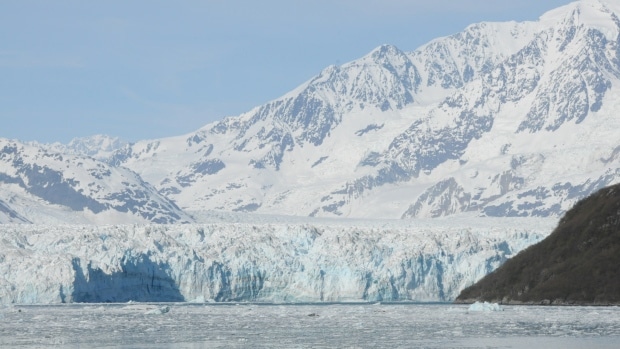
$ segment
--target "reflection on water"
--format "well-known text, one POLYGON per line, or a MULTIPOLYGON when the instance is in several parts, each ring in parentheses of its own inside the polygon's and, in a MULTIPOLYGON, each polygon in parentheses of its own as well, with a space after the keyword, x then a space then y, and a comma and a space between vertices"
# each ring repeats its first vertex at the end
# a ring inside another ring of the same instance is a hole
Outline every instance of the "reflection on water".
POLYGON ((338 347, 369 348, 536 348, 616 348, 620 340, 620 307, 540 307, 506 306, 502 312, 469 312, 467 306, 443 304, 311 304, 299 305, 231 304, 153 304, 129 303, 125 304, 84 304, 41 306, 15 306, 0 308, 0 347, 36 348, 53 345, 69 348, 103 347, 124 348, 330 348, 338 347))

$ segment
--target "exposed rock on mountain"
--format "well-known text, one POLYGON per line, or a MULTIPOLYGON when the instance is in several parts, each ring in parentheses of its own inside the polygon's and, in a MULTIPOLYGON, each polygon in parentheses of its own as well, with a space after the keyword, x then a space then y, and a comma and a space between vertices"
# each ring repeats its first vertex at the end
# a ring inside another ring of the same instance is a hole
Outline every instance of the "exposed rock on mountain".
POLYGON ((58 152, 79 155, 85 155, 100 160, 106 160, 118 150, 130 145, 130 143, 119 138, 105 135, 93 135, 95 136, 74 138, 67 144, 54 143, 50 145, 51 150, 58 152))
POLYGON ((181 207, 190 211, 215 210, 313 216, 396 218, 435 217, 471 212, 480 216, 560 216, 579 199, 620 179, 620 165, 614 140, 620 137, 620 121, 617 117, 620 77, 620 6, 610 1, 582 0, 548 12, 535 22, 483 23, 470 26, 462 32, 433 41, 409 53, 387 44, 356 61, 329 68, 284 96, 237 117, 229 117, 189 135, 136 143, 117 153, 111 163, 130 167, 181 207))
MULTIPOLYGON (((206 210, 303 216, 406 219, 464 214, 499 217, 559 217, 579 199, 620 180, 620 159, 616 140, 620 138, 620 5, 613 1, 580 0, 543 14, 536 22, 476 23, 453 35, 437 39, 409 53, 390 45, 382 45, 358 60, 328 68, 285 95, 238 116, 229 117, 182 136, 128 143, 102 136, 76 140, 66 147, 37 145, 56 154, 80 154, 102 160, 104 169, 138 177, 157 191, 158 195, 195 216, 206 210)), ((42 192, 35 186, 28 193, 79 212, 84 206, 95 212, 105 205, 88 190, 52 198, 49 190, 75 186, 64 179, 42 192)), ((2 197, 4 217, 17 221, 30 218, 10 201, 27 200, 13 191, 12 197, 2 197)), ((141 217, 160 217, 156 206, 141 205, 141 217)), ((27 171, 18 164, 6 174, 15 182, 15 171, 27 171)), ((61 178, 47 169, 43 173, 47 181, 61 178)), ((30 176, 40 172, 32 167, 30 176)), ((184 221, 176 218, 157 221, 184 221)))
POLYGON ((542 241, 528 248, 509 260, 495 271, 461 293, 457 298, 457 302, 485 301, 518 304, 584 304, 595 305, 620 304, 620 230, 620 185, 615 185, 600 190, 593 195, 577 203, 572 209, 568 211, 552 234, 542 241))
POLYGON ((54 152, 35 144, 26 144, 15 141, 0 140, 0 221, 25 223, 29 222, 48 223, 98 223, 107 224, 119 222, 128 222, 179 223, 192 221, 190 217, 181 210, 172 202, 161 195, 150 185, 142 180, 139 175, 124 167, 113 167, 89 157, 54 152))

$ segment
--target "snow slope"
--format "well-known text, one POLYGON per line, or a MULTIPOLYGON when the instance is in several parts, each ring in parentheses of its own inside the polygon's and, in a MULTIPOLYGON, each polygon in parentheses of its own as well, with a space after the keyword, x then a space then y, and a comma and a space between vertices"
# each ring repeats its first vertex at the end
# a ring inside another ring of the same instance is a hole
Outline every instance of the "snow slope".
POLYGON ((129 167, 187 211, 215 210, 330 217, 388 218, 437 217, 472 212, 480 216, 512 217, 517 216, 558 217, 579 199, 620 179, 620 161, 618 157, 620 77, 619 6, 613 1, 581 0, 548 12, 535 22, 480 23, 469 26, 463 32, 435 40, 409 53, 389 45, 380 46, 361 59, 331 67, 287 94, 239 116, 226 118, 187 135, 129 144, 111 158, 110 163, 129 167))
POLYGON ((454 299, 461 290, 494 269, 508 257, 545 237, 555 221, 547 219, 448 219, 401 221, 307 220, 303 222, 281 222, 277 216, 270 219, 258 217, 250 218, 255 223, 231 222, 229 217, 220 216, 227 222, 193 225, 112 225, 106 226, 80 225, 3 225, 0 231, 0 303, 122 302, 133 301, 252 301, 285 302, 409 300, 420 301, 448 301, 454 299))
POLYGON ((158 223, 189 222, 206 211, 245 212, 298 216, 401 219, 441 217, 470 213, 483 217, 559 217, 579 199, 620 180, 620 118, 620 5, 611 0, 580 0, 545 13, 536 22, 474 23, 459 33, 432 41, 410 53, 384 44, 358 60, 329 67, 285 95, 238 116, 228 117, 189 134, 129 144, 106 136, 77 139, 67 146, 30 144, 2 140, 0 174, 0 222, 132 223, 137 221, 158 223), (15 155, 13 149, 23 150, 25 155, 15 155))
POLYGON ((100 160, 104 160, 112 156, 115 151, 130 144, 130 143, 119 138, 105 135, 93 135, 95 136, 73 138, 68 144, 54 143, 49 145, 51 149, 57 152, 74 154, 79 155, 85 155, 100 160))
POLYGON ((171 201, 161 195, 150 185, 142 180, 139 175, 124 167, 114 167, 90 157, 56 152, 38 144, 28 144, 0 138, 0 223, 84 223, 109 224, 121 222, 128 223, 181 223, 193 220, 171 201))

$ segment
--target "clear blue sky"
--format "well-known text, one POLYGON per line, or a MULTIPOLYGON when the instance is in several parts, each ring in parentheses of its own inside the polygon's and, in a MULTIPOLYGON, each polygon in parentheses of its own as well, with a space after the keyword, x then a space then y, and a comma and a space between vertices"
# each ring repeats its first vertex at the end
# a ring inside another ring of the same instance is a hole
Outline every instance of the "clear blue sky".
POLYGON ((86 1, 82 0, 0 1, 0 137, 45 142, 67 142, 73 138, 105 133, 131 141, 184 134, 226 116, 239 114, 282 95, 315 75, 328 65, 344 63, 359 58, 381 44, 393 44, 405 51, 411 51, 434 38, 459 32, 469 24, 482 21, 535 20, 547 10, 569 3, 569 0, 302 0, 189 0, 183 1, 127 0, 86 1))

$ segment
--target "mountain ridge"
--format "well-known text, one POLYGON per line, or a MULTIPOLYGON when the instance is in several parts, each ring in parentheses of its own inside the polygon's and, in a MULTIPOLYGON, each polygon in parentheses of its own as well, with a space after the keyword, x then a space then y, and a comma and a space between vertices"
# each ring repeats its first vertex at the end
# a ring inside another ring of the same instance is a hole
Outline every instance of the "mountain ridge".
MULTIPOLYGON (((303 210, 288 213, 299 215, 365 216, 368 212, 354 213, 355 202, 389 186, 418 181, 455 161, 466 164, 471 161, 471 146, 490 133, 502 130, 508 117, 501 114, 512 105, 521 108, 521 122, 510 121, 513 128, 485 138, 506 138, 506 143, 496 145, 508 155, 515 146, 510 138, 557 131, 573 123, 580 124, 591 114, 600 110, 605 95, 618 77, 617 43, 603 42, 613 34, 577 24, 579 16, 593 18, 592 12, 605 14, 607 8, 593 1, 574 3, 542 16, 542 23, 484 23, 470 26, 462 33, 436 40, 411 53, 405 53, 390 45, 381 46, 359 60, 328 69, 282 98, 241 116, 202 129, 201 137, 215 139, 214 135, 229 132, 237 139, 230 145, 241 155, 255 151, 257 155, 246 157, 248 164, 259 171, 238 170, 234 173, 250 173, 255 180, 251 182, 244 178, 228 183, 217 189, 210 185, 213 196, 234 195, 235 190, 225 190, 230 186, 260 191, 261 195, 242 193, 235 202, 222 202, 210 208, 227 210, 254 207, 258 212, 273 213, 268 207, 283 208, 278 202, 300 191, 296 196, 306 196, 306 190, 288 187, 271 194, 276 185, 264 178, 274 176, 284 182, 297 181, 303 169, 297 163, 306 155, 307 172, 324 169, 312 182, 319 188, 319 181, 331 182, 334 166, 341 166, 339 184, 324 187, 321 195, 312 195, 312 200, 323 204, 302 203, 303 210), (313 112, 312 138, 305 126, 299 132, 299 115, 281 108, 282 104, 307 106, 298 112, 313 112), (495 54, 468 54, 486 49, 487 43, 502 41, 501 33, 509 33, 513 41, 495 54), (358 81, 372 84, 389 78, 393 79, 382 88, 359 88, 358 81), (342 136, 347 142, 357 141, 350 134, 369 139, 375 134, 383 135, 367 142, 352 142, 349 146, 334 139, 342 136), (425 91, 432 91, 436 102, 424 105, 425 91), (321 155, 309 159, 307 150, 298 148, 310 148, 321 155), (394 87, 388 97, 380 93, 386 86, 394 87), (264 115, 271 111, 275 122, 270 124, 264 115), (363 152, 355 151, 354 146, 367 148, 363 152), (479 40, 480 46, 467 44, 479 40), (352 156, 338 156, 338 151, 352 156), (403 125, 389 129, 390 124, 403 125), (373 90, 375 94, 360 93, 373 90), (242 130, 235 134, 235 126, 242 130)), ((463 205, 461 209, 411 209, 425 204, 420 200, 410 202, 389 218, 412 217, 412 212, 432 211, 431 216, 468 211, 475 207, 485 209, 482 215, 559 215, 568 205, 556 202, 543 209, 519 209, 515 201, 490 204, 498 194, 490 193, 477 202, 463 205)), ((501 196, 527 186, 528 177, 517 175, 517 169, 528 162, 538 162, 548 156, 525 149, 511 157, 506 155, 502 171, 496 171, 493 179, 476 187, 498 187, 501 196)), ((479 194, 466 187, 454 176, 434 180, 440 185, 447 181, 461 188, 453 192, 474 198, 479 194)), ((589 180, 605 184, 616 180, 617 173, 614 169, 589 180)), ((418 197, 433 191, 432 186, 411 194, 418 197)), ((565 181, 548 185, 541 191, 556 192, 547 188, 567 185, 565 181)), ((588 187, 587 178, 580 183, 570 183, 570 187, 588 187)), ((617 16, 612 12, 607 21, 615 24, 617 16)), ((214 142, 214 151, 205 157, 216 155, 218 143, 214 142)), ((459 201, 458 195, 449 195, 451 201, 459 201)), ((212 181, 217 175, 210 174, 206 180, 212 181)), ((537 186, 518 194, 538 190, 537 186)), ((539 201, 529 205, 545 206, 539 201)), ((231 162, 218 157, 223 164, 231 162)), ((289 201, 299 206, 297 199, 289 201)))
POLYGON ((360 59, 326 69, 288 93, 240 115, 217 121, 185 135, 120 144, 111 156, 100 158, 109 166, 129 169, 184 211, 232 211, 302 216, 405 219, 467 214, 477 216, 510 217, 517 216, 558 217, 581 198, 620 179, 620 165, 615 142, 619 122, 615 116, 620 78, 620 6, 599 0, 581 0, 543 14, 538 21, 471 24, 462 32, 432 41, 409 53, 390 45, 381 45, 360 59))
POLYGON ((93 158, 69 153, 59 153, 36 144, 28 144, 0 139, 0 221, 7 223, 78 223, 95 222, 101 224, 109 224, 117 222, 154 223, 189 223, 192 219, 172 202, 162 196, 149 184, 143 181, 140 176, 126 168, 109 166, 93 158))

